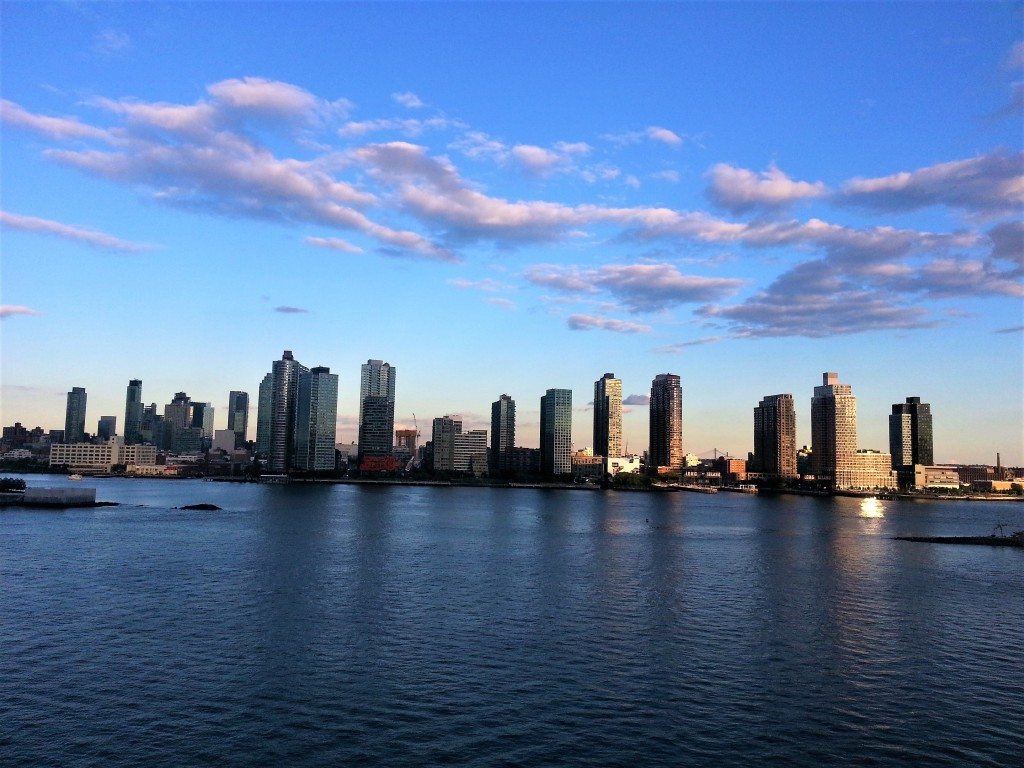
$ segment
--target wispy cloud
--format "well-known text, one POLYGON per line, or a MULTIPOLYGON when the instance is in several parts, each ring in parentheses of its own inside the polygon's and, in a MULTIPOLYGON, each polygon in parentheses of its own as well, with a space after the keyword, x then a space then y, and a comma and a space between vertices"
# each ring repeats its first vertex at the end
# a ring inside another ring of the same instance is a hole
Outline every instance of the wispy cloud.
POLYGON ((823 182, 795 181, 773 164, 766 170, 759 173, 724 163, 713 165, 706 175, 710 182, 707 191, 708 197, 718 206, 735 213, 742 213, 758 209, 778 209, 799 200, 824 196, 828 190, 823 182))
POLYGON ((92 49, 97 55, 108 57, 128 51, 132 48, 132 42, 131 38, 128 34, 121 31, 110 29, 98 32, 93 38, 92 49))
POLYGON ((417 109, 425 107, 426 103, 415 94, 411 92, 399 92, 397 93, 392 93, 391 97, 393 101, 402 106, 412 109, 417 109))
POLYGON ((310 312, 307 309, 293 306, 284 305, 273 308, 275 312, 285 314, 304 314, 310 312))
POLYGON ((649 395, 635 394, 631 394, 622 400, 623 404, 632 406, 637 405, 649 405, 650 399, 649 395))
POLYGON ((363 254, 365 250, 341 238, 331 238, 307 236, 303 239, 305 243, 321 248, 330 249, 353 254, 363 254))
POLYGON ((999 329, 994 331, 994 333, 999 334, 1018 334, 1024 332, 1024 325, 1015 326, 999 329))
POLYGON ((497 292, 511 289, 511 286, 500 282, 490 278, 486 278, 478 280, 471 280, 463 278, 456 278, 448 281, 449 284, 461 289, 472 289, 487 292, 497 292))
POLYGON ((0 319, 4 319, 12 316, 19 315, 36 316, 42 314, 38 311, 29 307, 20 305, 0 305, 0 319))
POLYGON ((140 253, 154 249, 154 245, 132 242, 95 230, 65 224, 52 220, 0 211, 0 225, 6 228, 60 237, 99 248, 134 253, 140 253))
POLYGON ((716 343, 725 340, 725 336, 715 335, 717 336, 708 336, 664 346, 656 348, 654 352, 669 354, 676 354, 680 353, 687 348, 692 347, 716 343))
POLYGON ((982 214, 997 215, 1019 212, 1024 203, 1024 153, 1000 152, 988 154, 874 178, 857 178, 845 183, 840 194, 841 201, 882 211, 906 211, 937 205, 942 205, 982 214))
POLYGON ((652 328, 648 325, 591 315, 579 314, 573 314, 567 320, 568 327, 573 330, 589 330, 598 329, 627 334, 648 333, 652 328))
POLYGON ((604 134, 602 138, 615 144, 623 145, 639 143, 645 139, 675 147, 681 146, 684 142, 684 138, 672 130, 659 126, 649 126, 643 130, 604 134))
POLYGON ((608 265, 592 269, 551 265, 536 265, 527 269, 524 275, 528 282, 566 292, 589 294, 604 290, 621 302, 630 312, 637 313, 658 311, 682 304, 713 300, 735 293, 746 281, 734 278, 716 278, 682 274, 671 264, 644 264, 608 265))
POLYGON ((488 297, 485 301, 495 306, 508 310, 515 310, 517 307, 516 303, 512 300, 500 297, 488 297))

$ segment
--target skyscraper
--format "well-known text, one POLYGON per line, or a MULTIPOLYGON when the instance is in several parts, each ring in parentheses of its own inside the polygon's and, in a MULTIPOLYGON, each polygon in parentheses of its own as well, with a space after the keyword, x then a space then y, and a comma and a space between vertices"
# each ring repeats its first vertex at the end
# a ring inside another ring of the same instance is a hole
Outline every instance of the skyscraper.
POLYGON ((594 385, 593 453, 595 456, 618 457, 622 455, 622 382, 611 373, 606 373, 603 377, 597 380, 594 385))
POLYGON ((272 365, 273 385, 273 394, 270 418, 270 444, 268 468, 271 473, 284 474, 290 468, 294 443, 296 394, 299 374, 308 372, 307 368, 296 361, 290 350, 285 350, 280 360, 274 361, 272 365))
POLYGON ((395 394, 397 369, 382 360, 369 359, 361 368, 358 448, 360 461, 365 456, 383 457, 391 455, 393 445, 395 394))
POLYGON ((102 440, 108 440, 116 435, 116 416, 101 416, 98 421, 96 437, 102 440))
POLYGON ((274 383, 274 377, 272 373, 266 373, 258 388, 258 409, 257 414, 256 451, 257 455, 265 457, 269 455, 271 444, 271 417, 273 405, 274 383))
POLYGON ((893 469, 900 469, 920 465, 930 466, 934 464, 932 417, 929 404, 921 402, 920 397, 907 397, 905 403, 892 405, 892 412, 889 418, 889 441, 893 469))
POLYGON ((214 408, 210 402, 192 402, 192 413, 191 426, 200 429, 202 437, 206 440, 212 440, 214 429, 214 408))
POLYGON ((571 473, 571 453, 572 391, 567 389, 548 389, 540 402, 540 447, 541 473, 551 476, 571 473))
POLYGON ((667 467, 671 470, 681 469, 684 462, 682 435, 682 398, 680 376, 667 373, 656 375, 652 382, 649 409, 649 446, 648 463, 651 468, 667 467))
POLYGON ((752 469, 767 476, 783 478, 797 478, 796 449, 796 422, 794 400, 792 394, 779 394, 764 397, 754 409, 754 463, 752 469))
POLYGON ((506 394, 502 394, 497 401, 492 403, 491 416, 491 441, 489 455, 489 473, 494 476, 511 471, 511 451, 515 444, 515 401, 506 394))
POLYGON ((227 428, 235 433, 235 448, 242 447, 247 441, 247 430, 249 403, 248 393, 241 391, 229 391, 227 428))
POLYGON ((144 407, 142 401, 142 384, 141 380, 134 379, 129 381, 126 393, 126 401, 124 425, 124 441, 126 445, 136 444, 142 442, 141 427, 144 407))
POLYGON ((293 467, 307 471, 332 471, 335 467, 335 444, 338 389, 338 376, 331 373, 328 367, 315 367, 298 374, 295 410, 295 445, 293 467))
POLYGON ((812 452, 811 456, 812 470, 817 479, 834 488, 851 488, 855 481, 855 458, 857 450, 857 422, 856 399, 849 384, 839 384, 838 373, 825 372, 822 385, 815 387, 811 407, 812 452))
POLYGON ((432 432, 433 458, 434 471, 455 471, 455 435, 462 433, 462 417, 457 415, 447 415, 433 419, 432 432))
POLYGON ((64 442, 70 444, 84 442, 87 394, 85 389, 81 387, 73 387, 71 391, 67 393, 66 415, 64 435, 64 442))

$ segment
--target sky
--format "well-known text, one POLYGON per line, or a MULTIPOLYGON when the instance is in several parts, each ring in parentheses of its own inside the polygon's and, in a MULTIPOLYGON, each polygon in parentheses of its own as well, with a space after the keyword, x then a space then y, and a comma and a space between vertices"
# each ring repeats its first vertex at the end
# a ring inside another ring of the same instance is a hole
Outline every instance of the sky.
POLYGON ((682 378, 685 451, 743 456, 752 448, 752 410, 764 395, 792 392, 797 402, 798 444, 810 443, 809 400, 824 371, 837 371, 858 397, 860 447, 886 450, 890 405, 916 395, 933 405, 936 461, 1024 464, 1024 222, 1024 3, 600 3, 456 4, 3 2, 0 224, 0 422, 62 429, 67 390, 83 385, 89 393, 87 430, 109 413, 122 425, 127 381, 142 378, 144 402, 168 403, 176 390, 215 405, 223 429, 229 390, 251 393, 285 348, 306 366, 325 365, 339 375, 339 443, 355 440, 360 363, 378 357, 397 367, 396 427, 417 425, 427 438, 432 417, 460 412, 470 428, 489 427, 490 403, 506 392, 517 400, 517 444, 538 445, 539 399, 549 387, 573 390, 575 448, 591 445, 593 382, 609 371, 623 380, 625 443, 635 453, 647 448, 647 398, 654 375, 671 371, 682 378))

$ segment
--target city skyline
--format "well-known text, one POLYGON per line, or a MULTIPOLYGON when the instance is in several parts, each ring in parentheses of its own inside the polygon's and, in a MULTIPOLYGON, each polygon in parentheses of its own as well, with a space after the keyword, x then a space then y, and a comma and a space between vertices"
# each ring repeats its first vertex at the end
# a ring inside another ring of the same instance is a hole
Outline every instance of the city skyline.
MULTIPOLYGON (((1024 62, 1020 6, 994 4, 913 6, 714 5, 421 7, 298 5, 7 5, 4 24, 2 332, 0 420, 57 428, 72 384, 89 391, 87 430, 109 413, 127 430, 125 381, 142 379, 147 403, 164 403, 182 389, 213 405, 216 429, 227 428, 227 392, 257 392, 266 360, 286 347, 339 373, 338 442, 356 441, 359 392, 353 366, 378 356, 403 369, 393 427, 461 412, 466 431, 489 428, 491 402, 504 391, 516 399, 518 443, 530 446, 540 426, 539 397, 552 385, 573 390, 572 435, 590 439, 592 381, 609 369, 623 382, 623 451, 647 447, 646 395, 652 375, 668 369, 682 377, 685 450, 751 451, 750 411, 768 392, 794 394, 798 443, 810 444, 809 384, 824 370, 839 370, 857 393, 859 447, 887 450, 890 406, 916 395, 932 405, 936 461, 1024 463, 1021 332, 1021 153, 1019 83, 1024 62), (170 268, 204 281, 166 281, 170 268)), ((253 439, 258 408, 251 401, 248 431, 253 439)))

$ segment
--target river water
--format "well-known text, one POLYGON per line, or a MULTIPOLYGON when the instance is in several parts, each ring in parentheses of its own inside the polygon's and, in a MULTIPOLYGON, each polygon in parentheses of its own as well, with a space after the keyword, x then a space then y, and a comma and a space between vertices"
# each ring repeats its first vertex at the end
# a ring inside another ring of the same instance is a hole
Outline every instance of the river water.
MULTIPOLYGON (((56 512, 8 508, 0 510, 0 764, 7 766, 676 765, 1021 765, 1024 736, 1024 551, 1004 548, 933 545, 893 541, 898 534, 988 534, 996 523, 1024 530, 1024 503, 864 502, 858 499, 461 488, 239 485, 197 481, 86 479, 118 507, 56 512), (181 511, 173 507, 201 502, 218 504, 222 512, 181 511)), ((64 485, 65 479, 36 476, 30 484, 64 485)))

